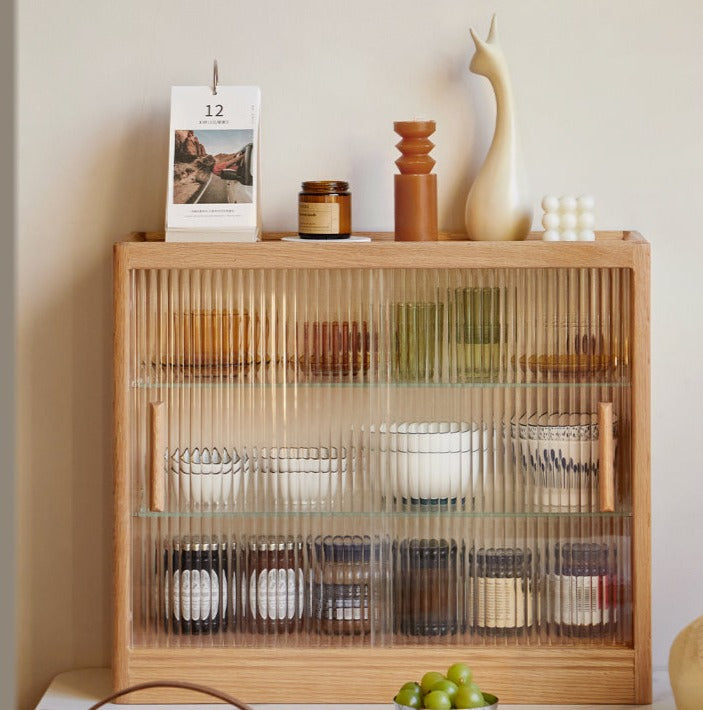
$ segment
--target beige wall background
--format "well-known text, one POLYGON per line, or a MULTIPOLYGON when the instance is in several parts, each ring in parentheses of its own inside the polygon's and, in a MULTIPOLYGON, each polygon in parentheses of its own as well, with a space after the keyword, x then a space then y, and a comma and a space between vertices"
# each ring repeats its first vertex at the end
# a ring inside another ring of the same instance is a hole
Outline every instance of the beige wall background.
POLYGON ((703 53, 699 36, 703 5, 696 0, 669 3, 651 0, 437 0, 274 1, 106 0, 18 0, 18 46, 17 423, 17 628, 19 708, 31 708, 54 674, 74 667, 108 664, 111 630, 111 244, 132 230, 163 227, 170 85, 209 83, 213 58, 219 58, 221 83, 257 83, 263 90, 263 217, 266 230, 293 228, 300 180, 320 176, 348 177, 354 193, 354 223, 357 229, 392 229, 393 121, 423 114, 438 121, 435 139, 442 229, 461 229, 464 199, 492 135, 493 107, 487 82, 468 73, 470 24, 485 34, 494 10, 512 72, 527 167, 536 198, 546 192, 595 194, 598 228, 638 228, 653 245, 653 466, 654 664, 663 667, 675 632, 700 613, 703 583, 700 448, 703 341, 700 325, 703 201, 703 53))
POLYGON ((0 636, 0 707, 12 708, 15 698, 15 629, 14 606, 16 579, 14 571, 15 549, 15 483, 14 448, 15 440, 14 405, 15 373, 14 366, 15 282, 14 256, 15 252, 14 235, 15 229, 14 192, 15 165, 14 126, 15 47, 14 40, 14 6, 10 3, 0 4, 0 91, 5 100, 0 105, 0 153, 4 159, 6 168, 0 174, 0 333, 4 334, 0 339, 0 449, 3 453, 3 464, 0 470, 0 570, 0 622, 4 631, 0 636))

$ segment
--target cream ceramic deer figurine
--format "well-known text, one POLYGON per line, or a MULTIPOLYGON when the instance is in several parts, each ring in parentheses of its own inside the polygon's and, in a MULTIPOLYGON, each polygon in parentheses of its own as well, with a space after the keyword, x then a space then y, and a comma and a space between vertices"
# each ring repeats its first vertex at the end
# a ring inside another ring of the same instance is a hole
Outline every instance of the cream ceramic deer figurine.
POLYGON ((496 18, 494 14, 488 36, 484 43, 471 28, 470 32, 477 48, 470 65, 471 72, 487 77, 493 88, 496 99, 496 123, 494 136, 484 163, 470 190, 465 207, 465 224, 469 239, 485 241, 523 240, 530 230, 532 221, 532 208, 525 181, 516 131, 514 106, 507 64, 503 53, 497 42, 496 18))

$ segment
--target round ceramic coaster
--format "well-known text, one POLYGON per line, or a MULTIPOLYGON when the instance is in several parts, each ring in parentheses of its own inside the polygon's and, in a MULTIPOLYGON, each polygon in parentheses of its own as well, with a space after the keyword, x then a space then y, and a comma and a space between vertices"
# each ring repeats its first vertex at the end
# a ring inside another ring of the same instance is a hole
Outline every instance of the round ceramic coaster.
POLYGON ((362 236, 351 236, 347 238, 339 239, 325 239, 303 238, 296 236, 289 236, 285 237, 282 237, 282 241, 305 243, 335 244, 346 243, 350 243, 371 242, 371 238, 362 236))

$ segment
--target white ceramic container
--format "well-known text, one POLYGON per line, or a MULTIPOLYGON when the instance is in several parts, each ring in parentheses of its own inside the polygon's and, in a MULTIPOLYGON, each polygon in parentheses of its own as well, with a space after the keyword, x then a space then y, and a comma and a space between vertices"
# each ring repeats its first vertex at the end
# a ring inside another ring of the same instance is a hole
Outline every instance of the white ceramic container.
POLYGON ((384 425, 379 428, 373 458, 378 463, 384 486, 390 495, 405 502, 421 504, 464 501, 466 497, 470 496, 487 469, 490 461, 489 442, 492 438, 486 425, 462 422, 410 422, 384 425))
POLYGON ((299 447, 263 448, 250 450, 247 465, 254 484, 254 489, 257 500, 273 500, 278 507, 316 507, 323 510, 335 504, 339 489, 345 484, 347 471, 347 453, 345 448, 307 447, 299 447))
POLYGON ((170 471, 171 475, 171 493, 181 510, 208 510, 225 509, 231 506, 245 492, 246 480, 242 473, 242 461, 235 449, 230 452, 227 448, 196 448, 191 449, 175 450, 171 457, 170 471))
POLYGON ((382 426, 379 431, 379 441, 381 450, 416 452, 462 452, 478 450, 480 448, 481 430, 480 425, 463 422, 411 422, 407 423, 394 423, 386 427, 382 426))
POLYGON ((248 459, 261 470, 271 472, 333 472, 342 469, 346 469, 347 461, 346 449, 342 448, 340 456, 336 447, 283 447, 257 448, 248 449, 248 459))

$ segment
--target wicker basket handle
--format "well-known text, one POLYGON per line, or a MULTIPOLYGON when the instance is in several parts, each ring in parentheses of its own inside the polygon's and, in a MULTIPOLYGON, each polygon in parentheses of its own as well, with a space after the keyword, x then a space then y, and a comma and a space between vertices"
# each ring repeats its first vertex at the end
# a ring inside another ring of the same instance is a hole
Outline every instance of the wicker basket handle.
POLYGON ((126 694, 145 689, 156 688, 171 688, 184 689, 205 694, 223 701, 228 704, 241 710, 253 710, 250 706, 223 692, 203 685, 188 682, 168 681, 151 681, 133 685, 122 689, 99 701, 88 709, 91 710, 97 710, 112 701, 126 694))

